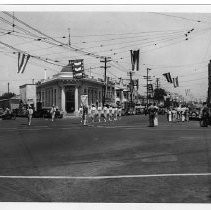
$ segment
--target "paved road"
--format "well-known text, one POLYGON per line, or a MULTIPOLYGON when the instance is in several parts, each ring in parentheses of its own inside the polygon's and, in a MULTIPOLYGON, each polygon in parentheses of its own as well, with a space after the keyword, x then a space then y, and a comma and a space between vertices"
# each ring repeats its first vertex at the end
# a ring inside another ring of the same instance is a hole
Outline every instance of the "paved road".
POLYGON ((111 203, 122 202, 160 202, 207 203, 211 201, 211 157, 211 127, 201 129, 198 122, 167 123, 165 117, 160 117, 159 127, 151 128, 147 126, 147 118, 141 115, 123 117, 121 121, 108 123, 95 123, 86 127, 81 126, 78 119, 64 119, 53 122, 42 119, 33 119, 32 126, 27 126, 26 119, 22 118, 6 121, 0 121, 0 201, 19 201, 24 202, 28 201, 39 202, 107 202, 111 203))

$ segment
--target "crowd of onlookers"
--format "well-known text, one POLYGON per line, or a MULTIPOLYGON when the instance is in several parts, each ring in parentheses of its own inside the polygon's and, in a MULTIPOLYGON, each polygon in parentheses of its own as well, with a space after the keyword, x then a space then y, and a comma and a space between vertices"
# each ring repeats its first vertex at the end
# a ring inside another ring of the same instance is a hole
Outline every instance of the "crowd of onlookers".
MULTIPOLYGON (((183 106, 176 107, 172 107, 166 108, 165 113, 167 117, 167 121, 170 122, 188 122, 190 118, 190 111, 189 107, 183 105, 183 106)), ((200 122, 200 126, 203 127, 208 127, 209 124, 211 124, 211 111, 208 107, 205 101, 203 104, 203 107, 201 107, 198 118, 200 122)), ((158 126, 158 121, 159 109, 156 105, 155 103, 153 104, 149 104, 148 109, 147 107, 147 112, 149 115, 149 126, 151 127, 158 126)))

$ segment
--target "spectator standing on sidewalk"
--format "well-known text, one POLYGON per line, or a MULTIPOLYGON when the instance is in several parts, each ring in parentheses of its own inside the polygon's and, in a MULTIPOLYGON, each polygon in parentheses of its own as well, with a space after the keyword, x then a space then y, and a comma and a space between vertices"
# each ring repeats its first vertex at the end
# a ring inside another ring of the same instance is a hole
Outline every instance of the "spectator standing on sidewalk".
POLYGON ((99 103, 97 108, 98 112, 98 121, 101 122, 102 108, 102 107, 101 103, 99 103))
POLYGON ((209 115, 209 110, 205 101, 203 104, 203 106, 200 112, 200 123, 201 127, 208 127, 209 115))

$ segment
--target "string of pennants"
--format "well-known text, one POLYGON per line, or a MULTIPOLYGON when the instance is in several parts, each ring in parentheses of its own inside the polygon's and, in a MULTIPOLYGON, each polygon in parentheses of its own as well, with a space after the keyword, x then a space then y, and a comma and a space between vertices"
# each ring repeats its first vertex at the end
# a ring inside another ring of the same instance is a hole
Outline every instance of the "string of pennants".
POLYGON ((166 73, 163 74, 163 75, 167 81, 168 82, 173 84, 174 86, 174 88, 179 87, 179 85, 178 76, 174 78, 172 78, 170 72, 166 73))

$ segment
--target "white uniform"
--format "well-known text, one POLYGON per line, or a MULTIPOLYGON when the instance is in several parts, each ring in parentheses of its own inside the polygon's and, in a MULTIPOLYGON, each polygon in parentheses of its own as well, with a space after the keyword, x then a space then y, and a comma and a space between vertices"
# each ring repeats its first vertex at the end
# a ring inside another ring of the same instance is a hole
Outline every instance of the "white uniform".
POLYGON ((109 121, 113 120, 112 119, 113 112, 113 108, 111 107, 109 107, 109 121))
POLYGON ((106 106, 103 108, 104 120, 106 122, 108 114, 108 108, 106 106))
POLYGON ((79 109, 79 114, 81 118, 81 124, 83 121, 83 108, 81 106, 79 109))
POLYGON ((98 115, 99 123, 101 121, 102 109, 102 107, 100 105, 98 108, 98 115))
POLYGON ((92 106, 94 107, 91 107, 91 116, 93 123, 94 121, 94 120, 96 113, 96 107, 92 106))

